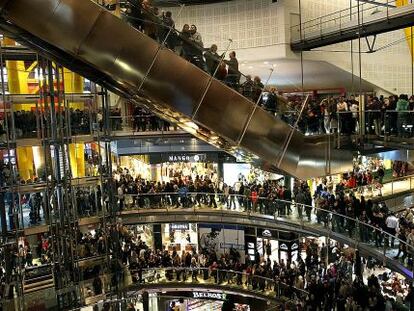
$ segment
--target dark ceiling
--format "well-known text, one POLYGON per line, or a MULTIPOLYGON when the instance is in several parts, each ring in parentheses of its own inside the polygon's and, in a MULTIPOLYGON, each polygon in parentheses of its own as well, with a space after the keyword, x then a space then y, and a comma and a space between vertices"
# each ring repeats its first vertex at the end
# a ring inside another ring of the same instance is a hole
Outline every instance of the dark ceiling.
POLYGON ((227 2, 232 0, 155 0, 152 2, 156 5, 161 6, 170 6, 174 4, 176 5, 180 4, 189 5, 211 4, 212 3, 227 2))

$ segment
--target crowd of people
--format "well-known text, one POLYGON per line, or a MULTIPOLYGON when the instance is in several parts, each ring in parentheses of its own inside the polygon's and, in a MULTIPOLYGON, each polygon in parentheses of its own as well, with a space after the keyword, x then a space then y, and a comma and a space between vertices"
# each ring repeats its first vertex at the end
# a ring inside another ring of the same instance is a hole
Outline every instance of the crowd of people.
MULTIPOLYGON (((265 101, 259 100, 264 87, 259 76, 252 77, 243 75, 239 70, 239 63, 235 51, 230 51, 227 60, 224 54, 218 55, 218 47, 215 43, 208 47, 205 47, 202 36, 198 30, 196 25, 184 24, 180 32, 175 29, 175 24, 171 11, 162 12, 148 0, 129 0, 124 8, 124 15, 127 21, 135 28, 161 43, 188 61, 207 72, 253 101, 258 103, 272 113, 276 113, 277 97, 275 88, 269 88, 266 97, 269 99, 265 101)), ((113 6, 108 7, 113 10, 113 6)))
MULTIPOLYGON (((336 97, 320 98, 316 97, 312 98, 304 110, 301 116, 298 115, 303 102, 303 98, 296 96, 291 96, 288 100, 288 105, 283 108, 287 111, 280 111, 282 119, 293 125, 299 118, 298 127, 302 132, 312 134, 339 133, 343 135, 349 135, 359 133, 360 129, 360 117, 359 115, 360 105, 357 99, 352 95, 347 98, 343 96, 336 97)), ((380 96, 368 96, 364 108, 365 133, 371 135, 383 136, 384 135, 408 138, 413 136, 413 122, 414 96, 409 97, 405 93, 399 96, 392 95, 388 97, 380 96)))
POLYGON ((159 118, 146 109, 135 105, 133 112, 133 132, 158 131, 170 131, 172 128, 177 129, 177 127, 172 125, 167 121, 159 118))
MULTIPOLYGON (((16 131, 16 138, 27 138, 38 137, 38 128, 46 128, 42 125, 42 120, 38 117, 42 116, 44 119, 43 124, 51 124, 47 119, 48 118, 47 114, 39 114, 33 110, 28 111, 22 110, 20 111, 13 112, 13 121, 9 118, 8 122, 9 126, 13 124, 16 131)), ((72 136, 73 135, 87 134, 91 132, 90 125, 90 118, 89 111, 86 109, 83 110, 70 108, 68 114, 69 112, 70 127, 72 136)), ((58 118, 57 123, 62 124, 59 122, 63 122, 64 128, 66 123, 65 112, 61 112, 62 118, 58 118)))
POLYGON ((293 193, 287 188, 277 182, 269 181, 259 184, 248 184, 238 180, 232 187, 222 182, 213 183, 207 176, 185 180, 179 179, 168 182, 152 182, 139 179, 134 179, 125 171, 116 182, 120 210, 130 207, 135 208, 155 208, 168 206, 182 208, 205 205, 214 208, 219 205, 224 208, 251 211, 283 217, 294 214, 296 218, 311 221, 312 215, 316 214, 316 221, 338 232, 346 234, 353 238, 357 237, 361 242, 375 244, 376 247, 394 247, 394 239, 380 232, 386 232, 408 243, 413 251, 407 250, 405 244, 400 244, 400 251, 397 257, 410 267, 413 263, 414 242, 412 214, 408 214, 404 219, 397 219, 395 214, 387 208, 384 202, 375 204, 371 199, 366 200, 364 196, 347 190, 360 184, 364 185, 371 182, 370 171, 366 174, 351 174, 341 182, 334 184, 331 178, 324 178, 313 193, 306 182, 297 181, 293 189, 293 193), (292 205, 292 199, 296 204, 292 205), (411 220, 407 223, 407 218, 411 220))
POLYGON ((120 250, 120 256, 112 268, 110 280, 104 272, 98 269, 96 275, 87 274, 94 279, 89 289, 91 294, 100 295, 104 288, 127 285, 130 274, 133 283, 139 284, 163 281, 170 282, 187 282, 214 283, 223 285, 231 284, 257 291, 271 293, 275 291, 280 295, 289 299, 289 303, 299 310, 395 310, 402 307, 407 301, 411 303, 413 293, 411 287, 406 297, 396 290, 388 296, 384 296, 382 283, 388 279, 386 275, 374 276, 375 268, 378 264, 371 257, 366 260, 359 255, 358 251, 347 251, 339 244, 329 246, 312 243, 303 246, 304 252, 294 261, 271 261, 269 252, 261 256, 257 251, 253 260, 248 256, 242 258, 238 251, 230 248, 225 254, 219 254, 207 249, 195 249, 178 251, 174 248, 170 250, 154 249, 143 241, 140 235, 131 231, 125 226, 118 224, 116 230, 119 234, 117 243, 109 242, 112 247, 120 250))
MULTIPOLYGON (((299 258, 297 262, 275 263, 269 262, 269 258, 256 254, 254 262, 239 257, 236 251, 231 251, 225 256, 194 249, 181 252, 154 250, 124 226, 118 223, 105 228, 100 227, 91 232, 77 232, 77 259, 106 255, 108 251, 112 254, 120 254, 119 260, 110 269, 113 277, 104 282, 114 285, 123 281, 126 273, 130 273, 135 282, 144 282, 147 269, 158 267, 168 267, 165 277, 170 280, 187 278, 195 281, 205 278, 218 283, 232 282, 256 290, 273 290, 275 280, 306 290, 309 295, 303 307, 307 310, 317 310, 323 306, 330 308, 335 304, 340 308, 347 304, 364 306, 371 310, 382 310, 383 305, 396 302, 381 296, 379 282, 374 276, 367 284, 362 283, 362 278, 344 276, 341 271, 347 271, 351 275, 359 273, 355 266, 357 257, 329 259, 330 265, 326 266, 326 251, 308 251, 304 260, 299 258), (224 273, 213 271, 230 270, 236 272, 224 273), (329 294, 322 297, 320 292, 326 290, 329 294), (365 295, 360 296, 361 290, 365 295)), ((267 181, 262 184, 249 183, 240 180, 230 187, 220 181, 213 181, 207 176, 173 180, 167 183, 157 183, 131 177, 128 171, 120 169, 115 180, 120 211, 127 207, 127 194, 145 194, 141 196, 133 196, 133 206, 152 207, 164 204, 177 207, 186 207, 194 205, 221 206, 233 209, 243 209, 285 217, 291 214, 308 221, 314 213, 318 222, 328 225, 336 232, 345 233, 366 243, 370 242, 379 247, 386 245, 393 247, 395 242, 391 236, 395 236, 404 241, 414 248, 414 217, 412 212, 408 211, 402 215, 396 215, 388 210, 386 206, 345 192, 342 184, 333 185, 329 178, 322 181, 313 194, 306 182, 296 182, 292 192, 275 181, 267 181), (390 234, 390 237, 380 234, 372 228, 378 228, 390 234), (353 218, 372 226, 357 226, 353 218), (312 205, 335 213, 331 214, 312 208, 312 205), (335 215, 343 215, 351 218, 345 219, 335 215), (300 204, 290 204, 291 199, 300 204)), ((51 248, 48 236, 42 236, 33 254, 30 245, 21 243, 16 251, 15 264, 30 267, 35 263, 49 263, 51 256, 51 248)), ((95 193, 81 189, 76 193, 78 213, 82 215, 82 210, 99 210, 98 201, 109 207, 105 202, 105 187, 102 195, 97 188, 95 193)), ((412 266, 414 252, 404 244, 399 243, 396 257, 408 266, 412 266)), ((101 270, 88 271, 85 276, 94 278, 95 293, 103 290, 102 280, 93 274, 103 275, 101 270)), ((285 287, 283 294, 292 297, 298 292, 291 287, 285 287)), ((35 196, 30 196, 33 205, 37 205, 35 196)))
MULTIPOLYGON (((337 133, 348 135, 359 133, 359 108, 359 102, 352 95, 348 99, 343 96, 326 98, 322 99, 317 97, 311 99, 301 114, 303 98, 298 96, 290 96, 280 101, 281 96, 275 87, 270 87, 262 94, 264 86, 259 76, 253 78, 248 75, 243 82, 232 80, 233 87, 246 97, 258 104, 270 113, 279 117, 284 121, 293 126, 297 123, 298 129, 304 133, 312 135, 317 134, 337 133)), ((379 97, 368 96, 364 109, 365 129, 366 134, 381 136, 385 135, 409 138, 413 136, 414 114, 414 96, 409 97, 403 94, 399 96, 379 97)), ((143 108, 136 106, 132 112, 132 116, 126 120, 122 117, 120 108, 113 108, 110 112, 110 128, 114 131, 121 131, 125 125, 132 127, 134 132, 153 131, 169 131, 172 125, 167 121, 160 119, 143 108)), ((91 122, 96 118, 100 130, 103 131, 103 117, 101 112, 91 113, 86 109, 82 110, 71 108, 69 113, 71 134, 76 135, 89 134, 91 130, 91 122)), ((9 117, 8 124, 14 124, 17 138, 37 137, 37 128, 41 122, 34 111, 22 111, 14 112, 14 122, 9 117)), ((204 54, 214 54, 217 47, 213 45, 204 54)), ((233 58, 233 64, 237 61, 235 54, 231 54, 233 58)), ((58 119, 65 124, 65 116, 58 119)), ((207 66, 216 66, 207 62, 207 66)), ((46 118, 43 123, 47 124, 46 118)))
MULTIPOLYGON (((129 1, 125 10, 126 19, 133 26, 166 46, 187 60, 225 83, 253 101, 258 103, 266 110, 273 114, 277 114, 280 118, 292 125, 298 123, 298 127, 303 133, 314 134, 339 133, 345 135, 351 135, 359 132, 359 116, 360 104, 353 95, 348 98, 343 96, 323 98, 313 97, 300 115, 304 98, 293 96, 287 99, 287 104, 279 102, 276 89, 265 87, 258 76, 254 77, 242 75, 239 70, 239 64, 235 50, 231 51, 226 60, 224 54, 218 55, 218 47, 215 43, 206 48, 196 25, 185 24, 180 32, 175 30, 175 23, 171 12, 162 12, 148 0, 129 1)), ((385 135, 397 135, 401 137, 412 137, 414 120, 411 112, 414 108, 414 97, 402 94, 398 96, 381 97, 368 96, 364 107, 365 115, 365 130, 366 134, 385 135)))

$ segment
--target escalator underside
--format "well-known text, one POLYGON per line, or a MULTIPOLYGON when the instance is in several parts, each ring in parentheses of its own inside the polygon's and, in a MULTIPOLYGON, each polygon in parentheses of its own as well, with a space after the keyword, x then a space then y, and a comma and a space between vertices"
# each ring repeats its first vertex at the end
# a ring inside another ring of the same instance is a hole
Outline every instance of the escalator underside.
POLYGON ((209 75, 166 48, 159 49, 159 44, 90 0, 0 0, 1 15, 3 19, 0 26, 5 34, 55 60, 72 70, 151 110, 163 118, 177 124, 192 134, 234 155, 239 159, 256 162, 266 169, 272 171, 282 171, 300 179, 343 172, 352 168, 352 152, 334 149, 329 136, 308 137, 295 130, 281 120, 275 118, 260 108, 254 109, 255 105, 246 98, 217 80, 211 80, 209 75))

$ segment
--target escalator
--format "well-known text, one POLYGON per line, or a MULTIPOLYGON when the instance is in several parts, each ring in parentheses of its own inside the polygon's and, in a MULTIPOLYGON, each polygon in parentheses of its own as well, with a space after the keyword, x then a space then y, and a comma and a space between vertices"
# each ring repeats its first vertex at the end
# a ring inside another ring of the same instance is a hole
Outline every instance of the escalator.
POLYGON ((261 108, 255 109, 255 104, 218 80, 212 78, 205 72, 166 48, 160 49, 159 43, 148 37, 90 0, 0 0, 0 5, 2 20, 0 28, 5 34, 55 60, 72 70, 79 73, 119 94, 144 106, 164 118, 177 124, 194 135, 234 155, 239 159, 256 162, 269 170, 280 170, 301 179, 343 172, 352 168, 352 152, 334 149, 331 135, 308 137, 295 130, 289 125, 271 115, 261 108))

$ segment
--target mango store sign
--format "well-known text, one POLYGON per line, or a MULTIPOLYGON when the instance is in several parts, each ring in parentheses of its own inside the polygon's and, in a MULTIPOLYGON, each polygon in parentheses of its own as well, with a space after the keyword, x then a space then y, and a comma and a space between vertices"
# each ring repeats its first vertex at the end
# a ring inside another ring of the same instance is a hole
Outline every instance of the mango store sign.
POLYGON ((168 162, 196 162, 205 161, 207 157, 206 154, 171 154, 169 155, 168 156, 168 162))
POLYGON ((204 299, 221 300, 225 300, 226 298, 226 294, 224 293, 220 293, 204 292, 200 292, 194 291, 193 294, 193 298, 198 299, 204 299))

